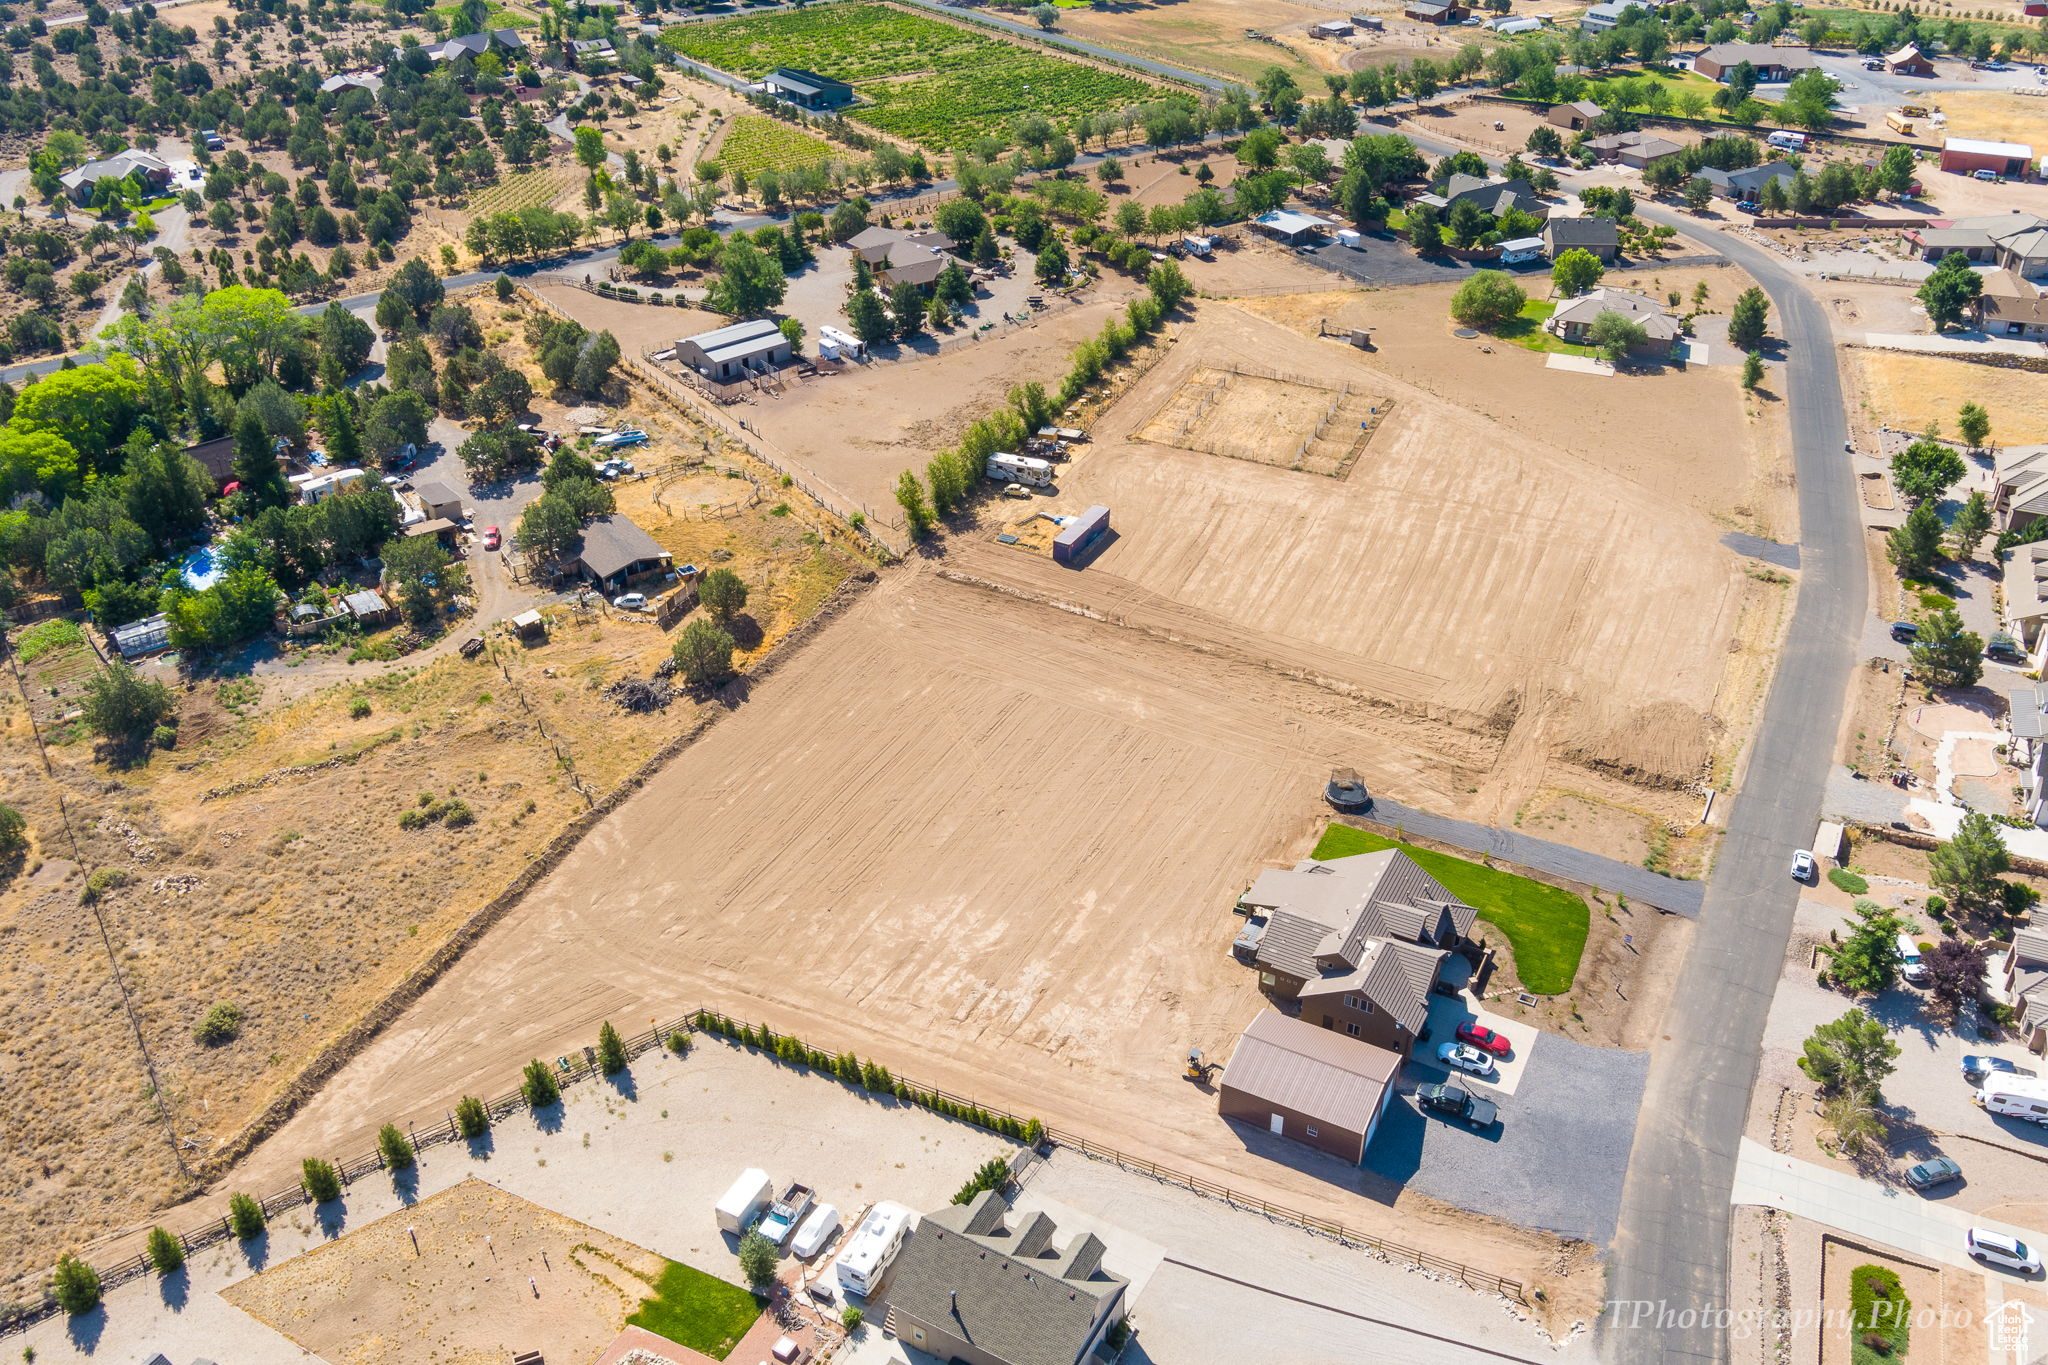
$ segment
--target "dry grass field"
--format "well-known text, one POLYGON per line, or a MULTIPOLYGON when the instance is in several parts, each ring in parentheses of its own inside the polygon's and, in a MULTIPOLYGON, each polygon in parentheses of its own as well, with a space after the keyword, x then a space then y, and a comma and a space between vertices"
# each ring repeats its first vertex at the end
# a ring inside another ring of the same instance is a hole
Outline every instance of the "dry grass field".
POLYGON ((2002 446, 2048 443, 2048 376, 1937 356, 1852 348, 1847 351, 1851 371, 1859 381, 1868 421, 1915 431, 1923 430, 1930 422, 1939 422, 1946 434, 1954 435, 1957 412, 1964 401, 1976 401, 1987 409, 1993 422, 1991 443, 2002 446))
POLYGON ((1169 388, 1159 408, 1139 433, 1148 442, 1305 472, 1342 477, 1386 412, 1387 399, 1344 384, 1328 386, 1266 372, 1244 360, 1225 369, 1204 365, 1182 375, 1181 381, 1169 388))
POLYGON ((331 1365, 378 1365, 403 1358, 446 1365, 497 1365, 521 1350, 539 1350, 546 1358, 580 1362, 596 1358, 663 1271, 663 1257, 478 1180, 469 1179, 231 1286, 223 1297, 331 1365))
POLYGON ((1988 140, 2019 142, 2038 147, 2048 146, 2048 99, 1991 91, 1941 91, 1935 101, 1947 118, 1946 136, 1988 140))
MULTIPOLYGON (((21 693, 9 676, 0 695, 0 787, 28 819, 36 848, 21 874, 0 888, 0 1076, 42 1102, 9 1107, 0 1128, 0 1182, 14 1215, 0 1231, 1 1297, 42 1272, 59 1238, 75 1245, 129 1224, 182 1189, 93 922, 78 906, 82 882, 55 801, 63 792, 90 866, 120 868, 130 882, 99 902, 164 1083, 173 1128, 194 1163, 228 1143, 299 1070, 419 966, 563 828, 672 738, 723 711, 681 698, 665 712, 629 716, 603 697, 603 687, 627 675, 647 676, 671 643, 649 618, 554 607, 547 641, 525 646, 493 635, 490 657, 462 661, 449 645, 391 666, 314 653, 298 668, 191 685, 182 695, 180 747, 139 768, 110 770, 83 740, 53 749, 54 778, 39 767, 21 693), (192 1039, 194 1022, 217 1000, 239 1004, 246 1019, 235 1042, 206 1048, 192 1039), (473 822, 402 831, 396 817, 423 799, 463 802, 473 822)), ((864 564, 831 521, 763 466, 721 452, 718 465, 752 470, 763 496, 734 516, 702 517, 699 504, 743 497, 749 482, 700 473, 618 484, 619 505, 682 562, 730 567, 749 585, 741 662, 759 659, 864 564)), ((31 664, 33 695, 48 701, 46 685, 94 660, 78 645, 31 664)), ((663 447, 692 455, 679 416, 627 402, 622 416, 669 435, 663 447)), ((499 352, 521 361, 524 343, 508 337, 499 352)))

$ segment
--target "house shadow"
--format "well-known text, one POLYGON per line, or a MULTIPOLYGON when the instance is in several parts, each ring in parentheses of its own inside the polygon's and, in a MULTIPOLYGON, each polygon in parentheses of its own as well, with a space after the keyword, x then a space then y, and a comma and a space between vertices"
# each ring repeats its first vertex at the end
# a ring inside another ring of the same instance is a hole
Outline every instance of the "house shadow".
POLYGON ((159 1291, 165 1305, 174 1312, 182 1312, 190 1298, 190 1274, 188 1269, 182 1265, 177 1269, 159 1278, 159 1291))
MULTIPOLYGON (((1393 1207, 1401 1192, 1401 1184, 1378 1169, 1377 1162, 1371 1167, 1357 1167, 1288 1138, 1274 1135, 1244 1121, 1225 1116, 1224 1124, 1248 1154, 1298 1171, 1330 1186, 1348 1189, 1385 1206, 1393 1207)), ((1367 1156, 1377 1152, 1386 1134, 1387 1125, 1405 1105, 1390 1105, 1367 1156)))
POLYGON ((69 1316, 66 1323, 66 1332, 73 1348, 83 1355, 90 1356, 96 1351, 104 1335, 107 1323, 107 1311, 103 1302, 88 1312, 69 1316))

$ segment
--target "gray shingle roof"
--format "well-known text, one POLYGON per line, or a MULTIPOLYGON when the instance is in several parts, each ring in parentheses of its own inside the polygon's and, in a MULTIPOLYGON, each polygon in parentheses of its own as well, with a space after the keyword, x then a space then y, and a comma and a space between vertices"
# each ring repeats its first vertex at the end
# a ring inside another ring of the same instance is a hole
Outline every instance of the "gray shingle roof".
POLYGON ((1092 1234, 1077 1235, 1063 1251, 1052 1248, 1053 1221, 1041 1212, 1027 1216, 1015 1229, 1007 1225, 1005 1206, 996 1191, 982 1191, 971 1204, 951 1206, 923 1216, 899 1255, 891 1275, 889 1302, 896 1313, 973 1343, 982 1353, 1011 1365, 1076 1365, 1108 1305, 1124 1292, 1126 1280, 1100 1268, 1105 1245, 1092 1234))
POLYGON ((1219 1081, 1219 1086, 1326 1122, 1349 1132, 1363 1133, 1370 1125, 1384 1092, 1400 1068, 1401 1055, 1269 1010, 1258 1015, 1245 1029, 1219 1081))
POLYGON ((1443 953, 1470 932, 1477 910, 1457 899, 1400 849, 1389 849, 1323 861, 1305 861, 1291 870, 1266 870, 1239 900, 1241 904, 1268 911, 1268 925, 1253 959, 1258 967, 1304 980, 1301 995, 1348 991, 1364 994, 1413 1031, 1419 1028, 1443 953))
POLYGON ((661 558, 667 553, 628 517, 615 513, 594 518, 583 529, 577 558, 586 569, 600 578, 608 578, 640 561, 661 558))
POLYGON ((1582 217, 1551 217, 1546 224, 1545 235, 1554 247, 1618 246, 1618 229, 1614 221, 1604 217, 1586 216, 1582 217))

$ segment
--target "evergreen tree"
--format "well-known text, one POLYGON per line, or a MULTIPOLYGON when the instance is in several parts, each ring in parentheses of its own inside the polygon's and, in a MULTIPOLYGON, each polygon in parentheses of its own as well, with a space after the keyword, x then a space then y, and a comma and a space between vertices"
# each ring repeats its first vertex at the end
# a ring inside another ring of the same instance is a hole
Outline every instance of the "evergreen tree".
POLYGON ((1902 575, 1910 577, 1922 573, 1940 560, 1942 552, 1943 526, 1934 501, 1928 500, 1917 505, 1901 525, 1892 531, 1887 540, 1887 556, 1902 575))
POLYGON ((1728 337, 1730 344, 1749 352, 1759 351, 1765 339, 1769 305, 1768 298, 1759 287, 1752 286, 1739 295, 1731 311, 1728 327, 1728 337))
POLYGON ((1750 351, 1745 358, 1741 379, 1744 389, 1753 391, 1760 385, 1764 377, 1765 371, 1761 357, 1756 351, 1750 351))
POLYGON ((1953 913, 1959 918, 2002 905, 2004 884, 1999 879, 2010 867, 2010 855, 1991 816, 1978 811, 1964 816, 1954 837, 1928 854, 1930 884, 1946 898, 1953 913))
POLYGON ((147 1254, 152 1267, 161 1274, 168 1275, 183 1267, 185 1258, 184 1248, 177 1236, 161 1226, 153 1227, 147 1238, 147 1254))
POLYGON ((1916 672, 1934 687, 1967 687, 1976 684, 1983 672, 1983 639, 1965 629, 1958 613, 1952 607, 1934 611, 1922 621, 1920 633, 1909 652, 1916 672))
POLYGON ((601 1024, 597 1048, 599 1065, 604 1074, 611 1075, 625 1069, 629 1061, 627 1050, 619 1033, 608 1020, 601 1024))
POLYGON ((259 418, 251 413, 243 416, 236 427, 232 474, 242 491, 258 508, 285 507, 290 501, 290 487, 277 458, 272 442, 259 418))
POLYGON ((1986 494, 1981 490, 1973 490, 1951 522, 1950 530, 1957 558, 1966 560, 1974 558, 1992 524, 1993 514, 1986 494))

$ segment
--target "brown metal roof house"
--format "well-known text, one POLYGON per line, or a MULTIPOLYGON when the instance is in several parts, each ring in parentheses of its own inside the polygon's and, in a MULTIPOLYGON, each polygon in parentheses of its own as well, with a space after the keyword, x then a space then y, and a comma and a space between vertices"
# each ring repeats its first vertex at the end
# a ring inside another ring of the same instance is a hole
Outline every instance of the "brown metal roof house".
POLYGON ((594 518, 584 527, 579 543, 569 558, 574 573, 606 591, 615 590, 638 578, 667 569, 674 559, 628 517, 614 513, 594 518))
POLYGON ((1074 1236, 1062 1250, 1053 1245, 1055 1222, 1042 1211, 1024 1215, 1012 1226, 999 1193, 984 1190, 971 1202, 925 1214, 898 1255, 890 1276, 888 1321, 899 1341, 942 1360, 979 1365, 1076 1365, 1087 1358, 1111 1327, 1124 1317, 1126 1280, 1102 1268, 1105 1245, 1091 1233, 1074 1236))
POLYGON ((1390 1098, 1402 1055, 1329 1032, 1278 1013, 1266 1010, 1245 1029, 1219 1081, 1219 1114, 1298 1141, 1355 1165, 1361 1164, 1390 1098))
POLYGON ((1240 898, 1239 908, 1266 916, 1266 927, 1250 954, 1264 990, 1279 1002, 1297 1001, 1307 1023, 1398 1052, 1408 1051, 1427 1019, 1429 995, 1447 952, 1464 944, 1477 910, 1454 897, 1401 850, 1391 849, 1324 861, 1307 860, 1290 870, 1266 870, 1240 898))
POLYGON ((1449 0, 1409 0, 1403 11, 1404 16, 1418 22, 1439 25, 1461 23, 1469 14, 1469 8, 1449 0))
POLYGON ((233 464, 235 453, 235 440, 231 435, 185 447, 184 453, 198 462, 213 479, 216 490, 234 479, 233 464))

